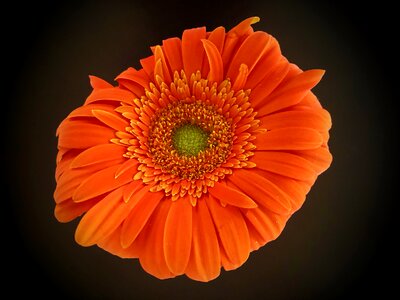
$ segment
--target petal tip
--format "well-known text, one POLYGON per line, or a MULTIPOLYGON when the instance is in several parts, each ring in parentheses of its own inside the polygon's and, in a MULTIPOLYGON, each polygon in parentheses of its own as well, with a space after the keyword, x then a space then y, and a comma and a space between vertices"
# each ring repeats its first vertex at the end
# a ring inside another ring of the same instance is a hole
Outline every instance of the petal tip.
POLYGON ((326 71, 327 70, 321 69, 312 69, 314 70, 309 70, 313 72, 316 77, 320 77, 319 78, 320 81, 324 75, 325 75, 326 71))
POLYGON ((251 18, 251 24, 255 24, 259 22, 260 21, 260 17, 256 16, 252 17, 251 18))

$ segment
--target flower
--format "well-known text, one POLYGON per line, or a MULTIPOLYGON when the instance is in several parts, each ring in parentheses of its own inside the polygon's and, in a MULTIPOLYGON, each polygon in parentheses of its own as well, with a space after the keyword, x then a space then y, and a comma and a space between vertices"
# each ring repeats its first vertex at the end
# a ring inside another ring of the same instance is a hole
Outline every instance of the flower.
POLYGON ((185 30, 181 39, 170 38, 151 48, 153 55, 141 60, 142 69, 129 68, 117 77, 118 87, 91 75, 90 80, 93 90, 83 105, 71 112, 58 128, 58 150, 56 174, 55 215, 60 222, 67 222, 83 214, 75 234, 76 242, 83 246, 97 245, 107 251, 123 258, 138 258, 145 271, 161 279, 174 277, 183 274, 197 281, 209 281, 219 276, 221 267, 227 270, 236 269, 246 261, 250 253, 278 237, 290 216, 301 207, 308 192, 319 174, 329 168, 332 158, 327 144, 331 125, 330 116, 310 90, 319 82, 325 71, 319 70, 303 71, 284 57, 275 38, 262 31, 254 32, 251 25, 259 21, 256 16, 243 21, 228 32, 221 26, 208 33, 204 27, 185 30))

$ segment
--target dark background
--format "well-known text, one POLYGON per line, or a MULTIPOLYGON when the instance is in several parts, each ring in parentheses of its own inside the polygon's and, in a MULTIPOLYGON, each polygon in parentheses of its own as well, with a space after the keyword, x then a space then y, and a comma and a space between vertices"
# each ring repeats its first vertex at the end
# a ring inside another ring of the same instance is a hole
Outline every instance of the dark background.
POLYGON ((2 210, 3 234, 2 244, 7 286, 11 288, 14 295, 49 296, 65 295, 69 298, 134 299, 252 299, 258 297, 269 299, 323 299, 377 293, 382 296, 394 287, 387 272, 394 267, 394 222, 392 217, 394 194, 395 141, 398 137, 394 120, 394 100, 391 88, 396 84, 392 72, 396 67, 396 50, 393 45, 394 9, 383 0, 373 5, 335 2, 245 1, 164 1, 117 1, 112 3, 83 1, 66 3, 44 2, 16 5, 2 12, 12 19, 2 18, 3 81, 2 121, 5 126, 2 154, 5 165, 5 184, 2 210), (324 107, 331 112, 333 121, 330 144, 334 159, 331 168, 318 179, 302 209, 293 216, 278 239, 252 254, 247 262, 236 271, 223 272, 219 278, 209 283, 194 282, 184 277, 161 281, 143 272, 137 260, 122 260, 95 247, 83 248, 74 243, 73 236, 77 221, 66 224, 59 224, 53 216, 53 199, 56 146, 55 130, 59 122, 73 109, 81 105, 90 91, 88 74, 97 75, 109 81, 129 66, 139 67, 139 59, 149 55, 149 47, 158 44, 167 37, 181 36, 183 29, 206 25, 209 31, 221 25, 229 29, 243 19, 254 15, 261 16, 261 22, 255 25, 255 29, 269 32, 279 40, 284 55, 304 69, 321 68, 328 70, 325 77, 314 90, 324 107))

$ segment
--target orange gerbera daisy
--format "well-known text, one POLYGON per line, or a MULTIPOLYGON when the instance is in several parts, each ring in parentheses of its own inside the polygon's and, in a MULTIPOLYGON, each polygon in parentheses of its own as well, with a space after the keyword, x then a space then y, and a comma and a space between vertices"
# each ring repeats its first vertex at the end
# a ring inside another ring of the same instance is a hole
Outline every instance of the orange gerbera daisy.
POLYGON ((204 27, 184 31, 182 38, 170 38, 152 48, 153 55, 141 60, 142 69, 129 68, 117 77, 118 86, 114 86, 96 77, 90 76, 93 91, 83 105, 72 112, 60 125, 57 132, 59 138, 56 175, 57 186, 54 195, 56 203, 55 216, 61 222, 67 222, 85 213, 76 229, 75 240, 82 246, 96 245, 122 258, 139 258, 142 267, 149 273, 162 279, 184 274, 195 280, 210 281, 220 274, 221 265, 226 271, 236 269, 246 261, 250 252, 277 238, 289 217, 302 205, 308 192, 319 174, 328 168, 332 159, 327 143, 331 124, 330 116, 310 90, 319 82, 325 71, 319 70, 303 71, 282 56, 278 42, 271 35, 260 31, 254 32, 251 25, 259 21, 256 16, 245 20, 226 33, 222 26, 208 33, 204 27))

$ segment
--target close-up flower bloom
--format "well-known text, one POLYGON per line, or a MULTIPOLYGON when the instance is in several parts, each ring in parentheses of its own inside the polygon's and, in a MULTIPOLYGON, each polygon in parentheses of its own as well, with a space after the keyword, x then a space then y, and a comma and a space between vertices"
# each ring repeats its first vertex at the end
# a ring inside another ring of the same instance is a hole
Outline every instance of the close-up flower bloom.
POLYGON ((164 279, 184 274, 194 280, 209 281, 219 276, 222 267, 226 270, 235 270, 248 259, 250 252, 258 249, 279 236, 290 216, 300 208, 317 177, 330 166, 332 159, 328 146, 331 118, 311 90, 322 78, 324 71, 318 69, 304 71, 283 56, 277 40, 267 32, 253 30, 252 25, 260 20, 256 17, 246 19, 227 32, 222 26, 209 32, 203 27, 185 30, 181 38, 169 38, 151 49, 153 54, 140 60, 142 68, 137 70, 131 67, 116 77, 117 87, 97 77, 89 76, 93 90, 83 105, 70 113, 61 123, 57 131, 58 141, 55 200, 55 216, 59 222, 68 222, 83 215, 76 230, 75 239, 82 246, 96 245, 111 253, 123 258, 138 258, 143 269, 157 278, 164 279))

